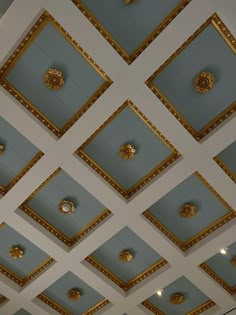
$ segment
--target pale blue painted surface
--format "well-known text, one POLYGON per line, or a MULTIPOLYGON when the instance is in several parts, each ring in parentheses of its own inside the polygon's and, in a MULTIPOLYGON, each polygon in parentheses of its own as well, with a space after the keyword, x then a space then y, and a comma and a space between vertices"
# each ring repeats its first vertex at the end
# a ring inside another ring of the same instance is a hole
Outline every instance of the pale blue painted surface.
POLYGON ((149 298, 148 300, 166 315, 182 315, 186 314, 196 308, 200 306, 209 300, 209 298, 197 288, 187 279, 184 277, 182 277, 177 280, 169 285, 165 288, 164 288, 162 296, 160 297, 156 294, 149 298), (170 303, 170 297, 175 293, 179 293, 183 294, 186 299, 184 303, 178 305, 174 305, 170 303))
POLYGON ((13 2, 13 0, 1 0, 0 3, 0 17, 4 14, 13 2))
POLYGON ((49 256, 39 248, 32 243, 16 231, 6 224, 4 227, 0 229, 0 265, 2 265, 19 276, 20 278, 24 278, 39 265, 45 261, 49 256), (18 245, 24 250, 24 256, 20 259, 14 260, 9 254, 10 247, 18 245))
POLYGON ((181 241, 185 242, 221 217, 227 213, 227 210, 219 200, 195 175, 192 175, 171 191, 149 208, 149 211, 181 241), (186 203, 191 203, 196 205, 198 210, 195 216, 189 219, 185 219, 180 216, 179 211, 180 207, 186 203))
POLYGON ((6 186, 15 176, 19 174, 22 169, 30 162, 39 151, 34 145, 25 138, 14 128, 0 116, 0 144, 4 145, 5 148, 3 153, 0 157, 0 185, 6 186))
POLYGON ((81 1, 99 21, 128 54, 130 54, 141 45, 144 40, 148 37, 165 18, 181 1, 177 0, 168 0, 162 1, 158 0, 144 0, 146 1, 139 0, 135 3, 128 5, 125 4, 124 0, 101 0, 97 1, 91 0, 81 0, 81 1))
POLYGON ((23 309, 21 309, 15 313, 13 314, 16 315, 33 315, 27 311, 23 309))
POLYGON ((235 286, 236 284, 236 267, 231 264, 231 260, 236 256, 236 241, 235 243, 234 243, 228 248, 227 253, 226 255, 221 255, 223 254, 219 253, 214 256, 206 261, 205 263, 214 271, 227 283, 231 286, 235 286))
POLYGON ((89 193, 73 179, 63 171, 60 171, 43 189, 30 200, 28 204, 33 210, 66 235, 71 238, 76 234, 84 227, 99 215, 105 208, 104 206, 89 193), (76 211, 69 215, 65 215, 58 210, 58 204, 63 200, 70 200, 76 205, 76 211))
POLYGON ((126 227, 119 232, 114 236, 95 251, 90 255, 93 257, 118 277, 125 282, 129 281, 154 264, 159 261, 162 257, 157 253, 139 237, 130 229, 126 227), (132 261, 128 263, 124 263, 119 260, 119 255, 121 251, 126 249, 131 251, 134 255, 134 257, 132 261))
POLYGON ((30 46, 7 76, 7 80, 20 91, 20 92, 58 127, 62 128, 65 124, 75 113, 79 111, 86 102, 102 85, 105 81, 85 59, 61 34, 51 23, 48 23, 30 46), (64 85, 59 91, 50 90, 45 86, 43 78, 45 73, 49 68, 56 68, 62 71, 65 81, 64 85))
POLYGON ((97 292, 76 276, 72 272, 68 272, 60 278, 55 282, 47 289, 42 293, 63 307, 73 315, 80 315, 104 299, 104 297, 97 292), (75 301, 70 300, 67 296, 68 291, 73 288, 77 288, 81 293, 81 297, 79 301, 75 301))
POLYGON ((227 166, 236 176, 236 142, 235 142, 232 144, 220 153, 218 156, 227 166))
POLYGON ((132 109, 128 106, 85 147, 84 151, 94 160, 110 175, 127 190, 131 188, 134 185, 157 166, 172 153, 171 151, 160 139, 139 117, 132 109), (119 154, 119 150, 122 145, 128 143, 132 144, 137 150, 135 157, 130 160, 123 160, 119 154))
POLYGON ((236 59, 234 54, 230 48, 215 28, 210 25, 152 81, 174 106, 177 111, 192 125, 194 129, 198 131, 235 101, 236 94, 234 84, 233 85, 236 69, 236 59), (209 71, 215 74, 216 80, 216 85, 208 94, 200 94, 195 91, 193 83, 194 79, 200 71, 209 71))

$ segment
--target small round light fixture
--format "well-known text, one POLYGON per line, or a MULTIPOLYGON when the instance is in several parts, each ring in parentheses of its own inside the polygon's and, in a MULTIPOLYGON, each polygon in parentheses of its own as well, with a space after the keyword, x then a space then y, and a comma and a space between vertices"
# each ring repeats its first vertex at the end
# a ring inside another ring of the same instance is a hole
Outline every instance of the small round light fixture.
POLYGON ((4 149, 4 145, 0 144, 0 155, 2 155, 4 151, 5 147, 4 149))
POLYGON ((232 265, 236 267, 236 256, 234 256, 231 261, 232 265))
POLYGON ((14 259, 18 259, 22 258, 24 254, 24 250, 18 246, 15 246, 11 247, 9 251, 9 255, 14 259))
POLYGON ((121 251, 119 257, 120 261, 121 261, 125 263, 127 262, 131 262, 132 261, 134 256, 133 255, 130 251, 126 250, 122 250, 124 251, 121 251))
POLYGON ((163 293, 163 290, 158 290, 156 293, 157 295, 161 297, 163 293))
POLYGON ((184 204, 180 209, 179 212, 181 217, 186 218, 186 219, 191 218, 196 214, 197 210, 196 206, 190 203, 188 203, 184 204))
POLYGON ((75 211, 75 206, 73 202, 71 201, 65 200, 63 200, 59 203, 58 207, 59 211, 64 214, 68 215, 75 211))
POLYGON ((70 290, 69 290, 67 294, 68 298, 74 301, 78 301, 80 299, 81 295, 80 291, 78 289, 74 288, 70 290))
POLYGON ((53 90, 57 90, 61 88, 64 84, 64 79, 61 71, 57 69, 50 68, 45 74, 44 77, 44 81, 47 88, 53 90))
POLYGON ((226 255, 227 253, 227 249, 224 249, 224 248, 220 250, 220 252, 222 255, 226 255))
POLYGON ((134 158, 136 151, 136 149, 130 144, 125 144, 120 147, 120 156, 125 160, 129 160, 133 158, 134 158))
POLYGON ((176 293, 172 295, 170 299, 171 304, 182 304, 184 302, 184 298, 183 294, 179 293, 176 293))
POLYGON ((210 91, 214 86, 216 81, 215 78, 214 74, 209 72, 200 72, 196 78, 195 77, 194 84, 196 92, 201 93, 206 93, 210 91))

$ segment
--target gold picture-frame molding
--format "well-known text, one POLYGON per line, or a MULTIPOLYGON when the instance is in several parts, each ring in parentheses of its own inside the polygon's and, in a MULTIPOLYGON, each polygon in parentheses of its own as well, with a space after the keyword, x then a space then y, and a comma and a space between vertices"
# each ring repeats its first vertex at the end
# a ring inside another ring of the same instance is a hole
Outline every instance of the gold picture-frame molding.
MULTIPOLYGON (((48 257, 47 259, 40 264, 33 270, 24 278, 20 278, 17 274, 11 271, 7 268, 2 265, 0 265, 0 273, 1 273, 8 278, 14 282, 18 285, 22 287, 32 280, 44 270, 51 264, 55 261, 54 260, 52 257, 48 257)), ((0 224, 0 229, 4 228, 5 225, 6 227, 6 223, 4 222, 0 224)))
POLYGON ((34 25, 2 67, 0 70, 0 84, 12 95, 43 124, 59 138, 91 107, 94 103, 108 88, 112 84, 112 80, 108 76, 95 62, 82 48, 54 18, 46 11, 39 17, 39 18, 34 25), (102 85, 89 99, 76 114, 72 116, 66 124, 61 128, 59 128, 51 121, 35 106, 22 94, 12 85, 7 81, 6 77, 23 54, 46 25, 49 22, 53 24, 53 25, 63 36, 78 52, 96 71, 105 81, 102 85))
POLYGON ((143 212, 143 216, 149 221, 164 234, 176 245, 183 251, 187 250, 193 246, 219 228, 225 224, 229 221, 236 217, 236 213, 233 209, 219 194, 203 177, 199 172, 195 172, 194 174, 218 199, 228 210, 226 214, 195 235, 185 242, 180 241, 175 235, 175 234, 170 231, 151 213, 147 210, 143 212))
POLYGON ((127 291, 143 280, 168 263, 164 258, 162 258, 157 262, 136 276, 128 282, 127 283, 122 280, 113 273, 107 268, 90 255, 90 256, 86 257, 85 260, 86 261, 105 276, 125 291, 127 291))
MULTIPOLYGON (((193 310, 185 314, 188 315, 197 315, 203 312, 216 305, 216 303, 211 300, 210 300, 206 302, 193 310)), ((155 306, 150 302, 148 300, 144 300, 146 301, 142 302, 142 305, 145 307, 154 314, 157 315, 164 315, 166 314, 161 311, 155 306)))
POLYGON ((50 223, 31 208, 27 204, 31 199, 51 181, 62 169, 58 168, 55 172, 50 175, 36 190, 27 198, 19 208, 26 214, 42 226, 49 232, 52 234, 66 245, 69 247, 73 246, 75 244, 91 231, 104 220, 110 216, 111 215, 111 211, 107 209, 104 209, 101 214, 100 214, 95 218, 88 224, 79 232, 71 238, 70 238, 50 223))
POLYGON ((44 154, 42 152, 38 152, 33 158, 20 172, 20 173, 15 176, 8 184, 9 185, 4 186, 0 184, 0 193, 1 195, 5 195, 8 191, 9 192, 12 187, 28 172, 41 158, 44 154))
POLYGON ((232 34, 220 18, 215 12, 211 17, 196 30, 191 37, 189 37, 185 43, 177 49, 177 51, 173 54, 147 79, 145 83, 174 116, 194 138, 198 141, 202 139, 220 124, 231 115, 236 111, 236 100, 231 104, 222 112, 218 115, 212 120, 203 127, 200 131, 196 131, 186 119, 177 111, 172 103, 168 99, 157 87, 157 86, 151 82, 180 54, 183 52, 186 47, 194 41, 209 25, 213 25, 222 37, 232 50, 235 55, 236 53, 236 40, 232 34))
MULTIPOLYGON (((37 298, 59 313, 63 315, 73 315, 72 313, 68 311, 63 307, 59 304, 54 301, 45 295, 45 294, 42 293, 38 295, 37 298)), ((110 303, 109 300, 105 299, 96 304, 88 310, 82 313, 81 315, 91 315, 95 313, 110 303)))
POLYGON ((229 293, 232 295, 236 294, 236 284, 233 286, 231 286, 222 278, 211 268, 206 264, 208 263, 202 263, 201 265, 200 263, 200 268, 203 270, 212 278, 222 287, 229 293))
POLYGON ((235 184, 236 182, 236 174, 224 163, 222 159, 221 159, 217 156, 213 158, 215 159, 214 160, 222 169, 230 178, 235 184))
POLYGON ((129 65, 146 49, 163 30, 171 23, 174 19, 192 0, 182 0, 164 19, 139 46, 139 47, 135 49, 133 53, 129 55, 104 27, 102 25, 97 19, 86 7, 80 0, 71 0, 85 16, 102 35, 117 52, 129 65))
POLYGON ((76 154, 80 157, 94 170, 105 180, 117 191, 125 198, 128 199, 138 191, 145 185, 161 172, 167 168, 171 164, 181 156, 180 154, 168 140, 164 136, 149 120, 128 98, 110 117, 103 124, 82 144, 79 149, 76 150, 76 154), (89 156, 83 150, 101 131, 111 123, 114 118, 116 118, 128 105, 139 117, 157 136, 161 141, 167 145, 167 147, 173 152, 170 155, 146 175, 129 189, 127 190, 122 187, 118 182, 101 167, 89 156))

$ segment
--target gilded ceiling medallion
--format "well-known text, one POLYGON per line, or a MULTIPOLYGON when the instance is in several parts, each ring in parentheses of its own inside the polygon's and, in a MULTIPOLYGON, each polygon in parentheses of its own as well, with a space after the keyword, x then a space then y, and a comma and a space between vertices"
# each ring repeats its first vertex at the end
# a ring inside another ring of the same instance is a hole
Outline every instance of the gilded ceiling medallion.
POLYGON ((135 1, 136 0, 124 0, 127 5, 135 1))
POLYGON ((0 155, 2 155, 4 151, 4 147, 1 143, 0 145, 0 155))
POLYGON ((176 293, 172 295, 170 299, 170 302, 173 304, 180 304, 184 302, 184 298, 183 294, 180 293, 176 293))
POLYGON ((215 78, 214 74, 209 72, 201 72, 201 74, 200 72, 196 78, 195 77, 194 84, 196 92, 201 93, 206 93, 210 91, 214 86, 216 81, 215 78))
POLYGON ((235 255, 231 261, 232 265, 236 267, 236 257, 235 255))
POLYGON ((129 160, 133 158, 134 158, 136 151, 136 149, 130 144, 125 144, 120 147, 120 156, 125 160, 129 160))
POLYGON ((131 252, 127 250, 123 250, 122 252, 121 250, 119 257, 120 261, 125 262, 123 263, 127 262, 131 262, 133 260, 134 256, 131 252))
POLYGON ((179 212, 181 217, 186 218, 191 218, 196 214, 197 210, 196 206, 192 204, 188 203, 184 205, 180 208, 179 212))
POLYGON ((51 89, 52 90, 57 90, 61 88, 64 84, 64 79, 61 71, 56 69, 51 68, 45 73, 44 78, 44 82, 47 88, 51 89))
POLYGON ((22 258, 24 254, 24 250, 18 246, 13 246, 9 251, 9 255, 14 259, 18 259, 22 258))
POLYGON ((80 299, 81 295, 80 291, 78 289, 72 288, 74 289, 69 290, 67 294, 68 298, 74 301, 78 301, 80 299))
POLYGON ((74 203, 71 201, 66 200, 62 200, 58 205, 58 208, 61 213, 68 215, 75 211, 76 208, 75 207, 74 203))

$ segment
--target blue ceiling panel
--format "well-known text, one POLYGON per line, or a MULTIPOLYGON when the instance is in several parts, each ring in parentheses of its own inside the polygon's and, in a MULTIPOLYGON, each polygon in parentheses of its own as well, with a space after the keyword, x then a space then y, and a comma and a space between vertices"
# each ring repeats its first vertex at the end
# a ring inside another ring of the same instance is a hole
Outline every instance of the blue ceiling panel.
POLYGON ((91 229, 96 226, 91 225, 94 221, 99 222, 110 214, 110 211, 108 210, 97 200, 72 178, 63 171, 59 169, 47 179, 45 183, 34 193, 25 202, 21 207, 28 214, 37 214, 39 217, 34 218, 45 227, 50 226, 50 231, 52 226, 56 229, 52 233, 57 236, 55 232, 61 236, 60 239, 70 246, 80 239, 82 231, 90 225, 92 226, 87 232, 92 230, 91 229), (63 200, 68 200, 74 203, 76 210, 70 214, 66 215, 58 210, 58 205, 63 200))
POLYGON ((96 306, 108 304, 108 301, 104 299, 104 297, 93 289, 80 279, 71 272, 68 272, 60 278, 44 291, 38 297, 44 301, 48 298, 50 301, 48 305, 54 307, 52 306, 57 304, 58 308, 65 310, 63 314, 79 315, 83 314, 87 312, 95 307, 95 313, 96 311, 96 306), (72 289, 78 289, 81 295, 80 300, 76 301, 70 300, 66 294, 72 289))
POLYGON ((33 315, 27 311, 23 309, 21 309, 15 313, 13 314, 16 315, 33 315))
POLYGON ((149 303, 154 306, 155 309, 161 311, 163 315, 186 315, 195 310, 199 309, 199 312, 193 314, 200 314, 203 310, 200 311, 201 307, 207 304, 208 308, 214 305, 214 302, 210 301, 209 298, 196 287, 187 279, 185 277, 181 277, 163 289, 162 296, 155 294, 146 301, 142 303, 148 307, 149 303), (180 304, 173 304, 170 302, 171 296, 176 293, 181 293, 184 297, 184 302, 180 304))
POLYGON ((1 0, 0 3, 0 17, 4 14, 13 2, 13 0, 1 0))
POLYGON ((182 249, 185 250, 193 245, 203 237, 200 237, 202 233, 207 231, 207 234, 211 233, 214 229, 208 229, 218 223, 218 221, 222 219, 222 223, 229 214, 229 219, 232 219, 235 215, 233 209, 232 210, 213 189, 199 174, 193 174, 159 200, 144 213, 145 216, 150 219, 149 213, 154 217, 154 222, 156 219, 156 224, 163 232, 169 236, 172 235, 171 239, 182 249), (183 218, 180 214, 180 208, 186 204, 191 204, 197 207, 196 214, 190 218, 183 218))
POLYGON ((25 167, 38 160, 42 155, 36 147, 19 133, 19 132, 0 116, 0 144, 4 146, 3 152, 0 156, 0 181, 1 189, 3 193, 7 192, 17 181, 17 177, 21 174, 25 167))
POLYGON ((234 142, 219 154, 215 157, 216 162, 220 165, 225 172, 229 175, 232 180, 236 183, 236 162, 235 164, 236 158, 236 142, 234 142))
POLYGON ((27 279, 32 275, 33 278, 34 271, 37 275, 37 270, 41 265, 42 269, 54 261, 44 252, 16 231, 6 224, 2 223, 0 227, 0 271, 2 272, 6 271, 6 275, 13 280, 19 284, 23 285, 31 279, 27 279), (24 251, 23 258, 13 259, 9 254, 9 250, 15 246, 19 247, 24 251))

